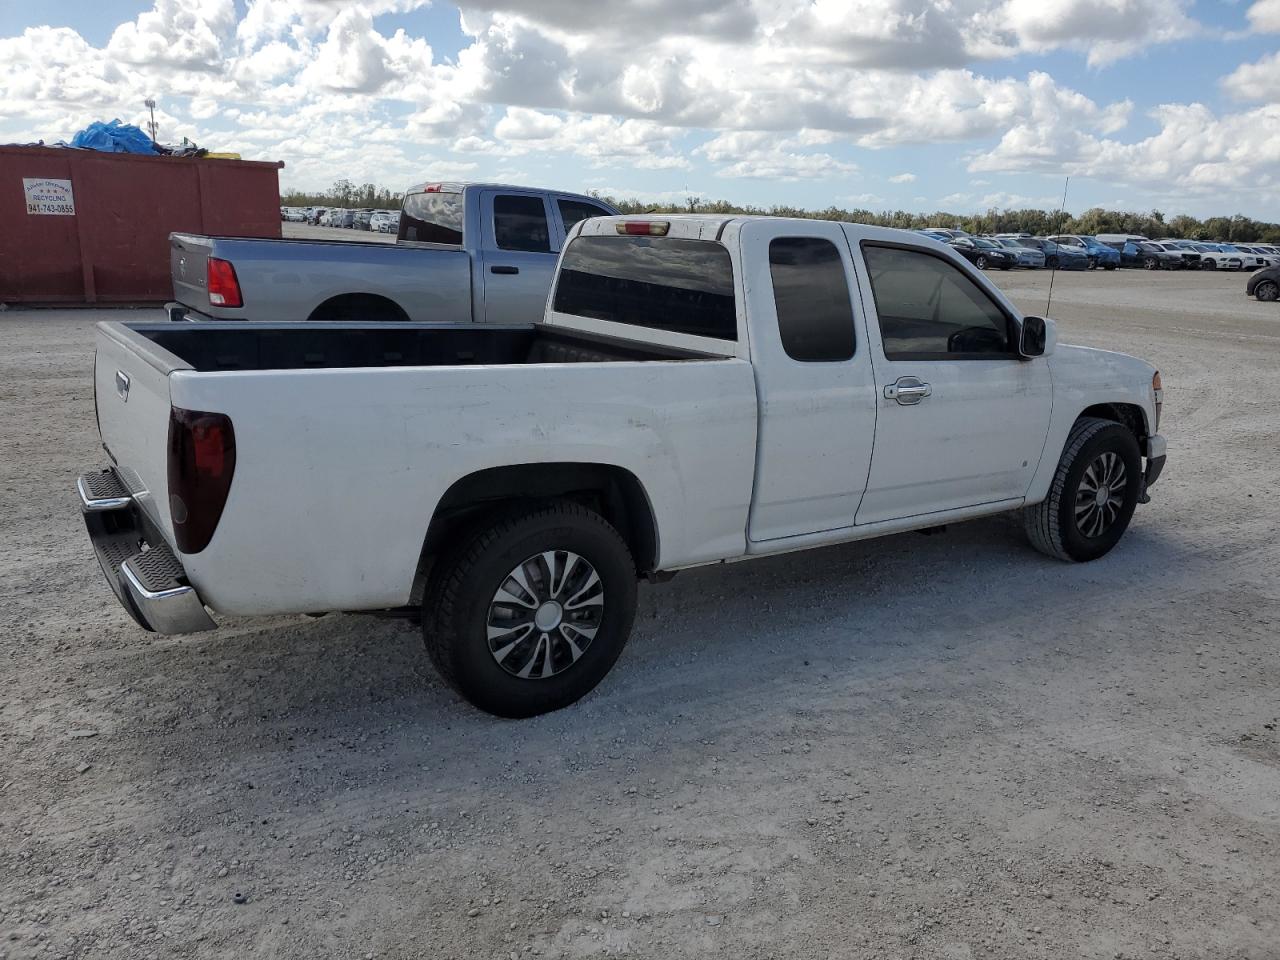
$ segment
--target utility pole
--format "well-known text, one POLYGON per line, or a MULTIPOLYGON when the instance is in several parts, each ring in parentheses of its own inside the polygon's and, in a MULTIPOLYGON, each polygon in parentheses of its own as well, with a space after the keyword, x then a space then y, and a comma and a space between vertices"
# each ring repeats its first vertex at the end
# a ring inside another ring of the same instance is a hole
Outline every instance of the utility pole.
POLYGON ((150 110, 150 120, 149 125, 151 138, 154 144, 157 142, 157 128, 154 113, 156 104, 154 100, 149 98, 144 101, 144 105, 150 110))

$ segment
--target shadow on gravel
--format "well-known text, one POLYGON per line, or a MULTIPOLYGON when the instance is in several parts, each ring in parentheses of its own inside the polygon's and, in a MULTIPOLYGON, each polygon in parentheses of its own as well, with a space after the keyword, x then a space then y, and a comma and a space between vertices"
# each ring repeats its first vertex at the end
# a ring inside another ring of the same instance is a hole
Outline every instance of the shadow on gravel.
POLYGON ((958 525, 939 537, 913 534, 686 572, 667 585, 643 588, 633 639, 609 677, 584 702, 555 714, 522 722, 498 720, 469 707, 434 675, 416 626, 355 616, 281 620, 268 627, 230 620, 220 632, 137 646, 130 655, 147 658, 147 668, 128 667, 125 675, 149 677, 134 694, 148 701, 134 719, 125 704, 121 724, 155 743, 167 773, 221 768, 238 778, 305 783, 310 768, 357 783, 373 769, 432 770, 431 783, 467 780, 491 763, 544 762, 575 752, 605 751, 621 729, 670 724, 682 715, 697 715, 699 731, 731 725, 745 708, 786 714, 805 702, 804 685, 819 677, 826 691, 857 691, 874 675, 889 676, 944 659, 964 659, 970 645, 1014 641, 1052 648, 1059 642, 1053 614, 1069 604, 1078 612, 1084 589, 1099 610, 1149 590, 1152 576, 1181 560, 1154 532, 1135 527, 1115 553, 1093 564, 1074 566, 1047 560, 1029 549, 1011 517, 958 525))

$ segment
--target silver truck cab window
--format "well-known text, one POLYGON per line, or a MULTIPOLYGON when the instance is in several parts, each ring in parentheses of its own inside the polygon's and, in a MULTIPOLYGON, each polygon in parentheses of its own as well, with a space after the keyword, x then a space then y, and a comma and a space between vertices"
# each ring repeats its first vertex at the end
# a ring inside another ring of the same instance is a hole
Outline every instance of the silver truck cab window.
POLYGON ((461 245, 463 241, 463 197, 462 193, 423 192, 407 194, 403 202, 398 237, 401 241, 439 243, 455 245, 461 245))
POLYGON ((584 201, 565 199, 558 199, 557 204, 566 234, 574 226, 581 221, 592 217, 611 216, 611 212, 598 205, 584 201))
POLYGON ((511 195, 496 195, 493 200, 495 246, 502 250, 547 253, 551 252, 550 231, 543 199, 539 196, 511 195))

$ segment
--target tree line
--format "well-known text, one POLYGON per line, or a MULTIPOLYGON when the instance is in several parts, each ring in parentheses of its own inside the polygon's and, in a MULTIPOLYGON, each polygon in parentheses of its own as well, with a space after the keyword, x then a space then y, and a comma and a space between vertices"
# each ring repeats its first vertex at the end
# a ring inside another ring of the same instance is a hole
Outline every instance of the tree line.
MULTIPOLYGON (((906 229, 937 227, 962 229, 974 234, 1027 233, 1040 236, 1059 233, 1090 234, 1134 234, 1155 238, 1168 237, 1197 240, 1280 243, 1280 224, 1255 220, 1240 214, 1199 219, 1183 214, 1167 219, 1158 209, 1147 212, 1114 211, 1095 206, 1078 215, 1035 209, 988 209, 985 213, 963 214, 941 211, 925 214, 900 210, 891 212, 831 207, 820 210, 808 210, 782 205, 766 207, 734 204, 724 200, 710 201, 690 195, 683 204, 655 204, 617 198, 591 191, 591 195, 610 203, 624 213, 691 213, 759 215, 835 220, 906 229)), ((369 183, 358 185, 343 178, 321 193, 308 193, 292 189, 281 192, 282 206, 325 206, 347 208, 398 209, 403 194, 369 183)))
POLYGON ((346 178, 335 182, 328 190, 317 193, 309 193, 293 189, 281 190, 281 205, 293 207, 318 206, 357 209, 399 209, 403 194, 371 183, 357 185, 346 178))

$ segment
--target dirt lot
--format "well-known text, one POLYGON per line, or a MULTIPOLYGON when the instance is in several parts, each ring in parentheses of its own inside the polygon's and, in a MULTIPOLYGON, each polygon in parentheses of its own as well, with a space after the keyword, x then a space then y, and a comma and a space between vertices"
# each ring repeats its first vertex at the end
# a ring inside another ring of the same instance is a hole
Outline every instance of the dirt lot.
POLYGON ((384 233, 315 225, 293 222, 282 222, 282 233, 285 238, 292 239, 355 241, 394 243, 397 236, 393 233, 384 233))
MULTIPOLYGON (((1119 549, 1095 564, 1068 567, 1033 553, 1010 518, 685 574, 666 586, 643 588, 635 637, 610 677, 581 705, 531 722, 503 722, 473 711, 436 681, 415 631, 395 623, 345 616, 228 623, 218 633, 155 639, 134 628, 100 580, 71 488, 76 472, 99 464, 90 386, 92 312, 0 313, 0 537, 8 548, 0 562, 0 831, 0 957, 429 958, 587 957, 704 958, 1280 958, 1280 599, 1276 454, 1280 446, 1280 308, 1244 300, 1240 275, 1059 274, 1053 308, 1065 340, 1137 352, 1164 370, 1170 467, 1119 549)), ((1046 274, 995 275, 1028 310, 1042 311, 1046 274)))

